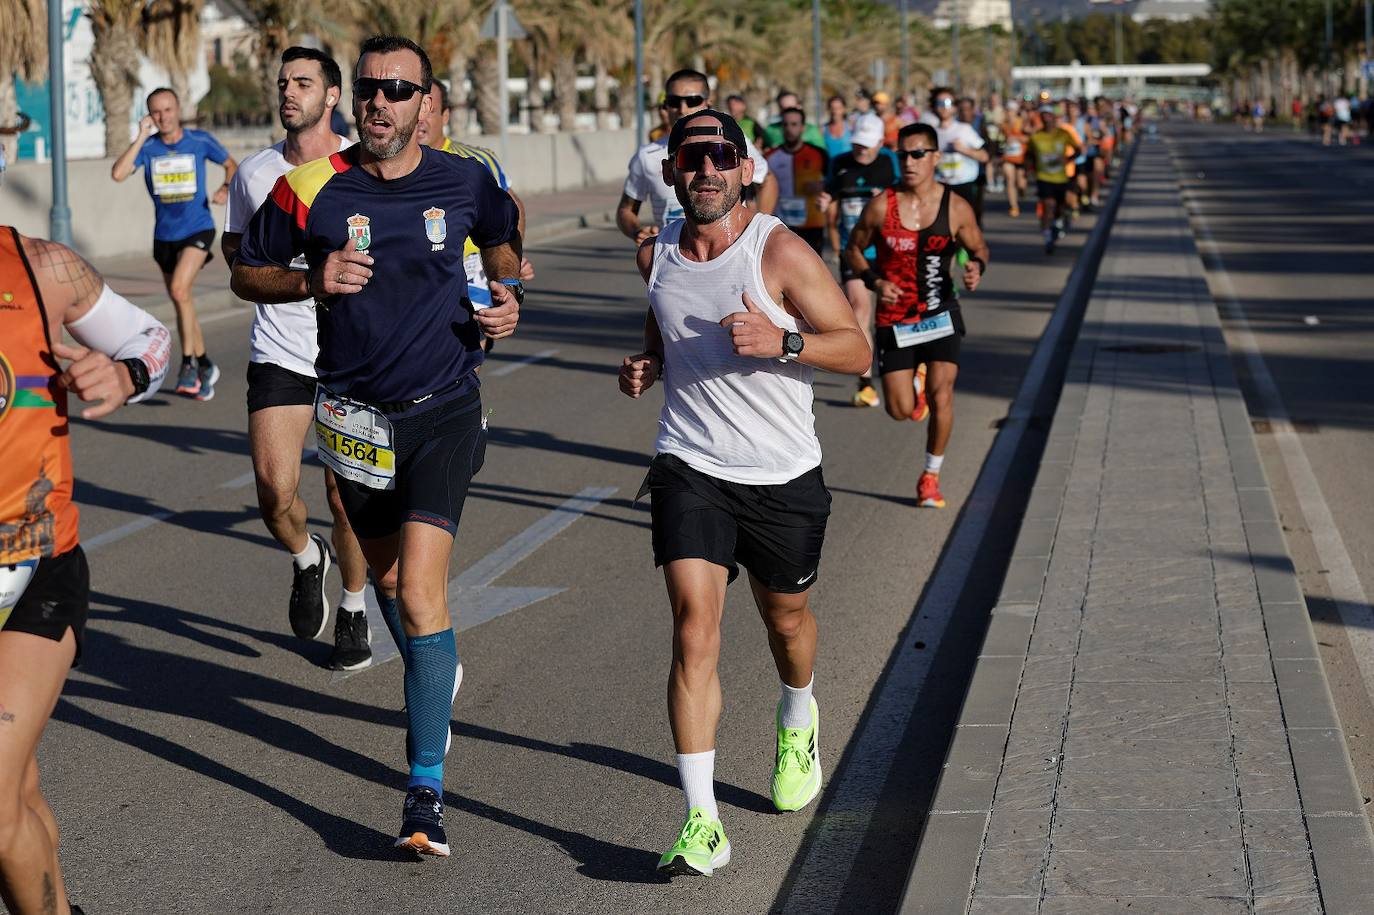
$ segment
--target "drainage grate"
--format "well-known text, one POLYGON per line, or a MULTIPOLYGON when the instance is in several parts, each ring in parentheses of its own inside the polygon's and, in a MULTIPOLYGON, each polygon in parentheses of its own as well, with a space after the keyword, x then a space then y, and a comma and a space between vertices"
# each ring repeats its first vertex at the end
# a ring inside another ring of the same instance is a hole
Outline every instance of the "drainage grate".
POLYGON ((1127 344, 1119 345, 1103 346, 1099 348, 1104 351, 1131 354, 1144 354, 1148 355, 1193 352, 1200 350, 1200 346, 1193 344, 1127 344))

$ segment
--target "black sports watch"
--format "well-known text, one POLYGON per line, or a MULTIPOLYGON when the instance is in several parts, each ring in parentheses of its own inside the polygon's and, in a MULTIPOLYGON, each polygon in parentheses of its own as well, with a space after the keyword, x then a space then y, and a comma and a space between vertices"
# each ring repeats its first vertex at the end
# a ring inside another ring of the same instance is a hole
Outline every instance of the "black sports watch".
POLYGON ((792 361, 797 359, 804 347, 804 338, 801 333, 785 331, 782 344, 783 352, 781 359, 785 361, 792 361))
POLYGON ((132 397, 138 397, 147 391, 150 385, 150 376, 146 365, 141 358, 127 358, 118 361, 127 367, 134 390, 132 397))
POLYGON ((518 304, 522 305, 525 297, 525 288, 521 280, 517 279, 507 279, 499 281, 504 285, 510 288, 517 301, 518 304))

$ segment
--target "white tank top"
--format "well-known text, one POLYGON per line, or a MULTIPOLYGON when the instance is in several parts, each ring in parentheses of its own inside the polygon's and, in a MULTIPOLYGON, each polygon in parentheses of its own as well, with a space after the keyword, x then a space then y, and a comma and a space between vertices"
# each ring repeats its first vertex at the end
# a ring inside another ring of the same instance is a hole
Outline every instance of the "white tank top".
POLYGON ((657 237, 647 295, 663 339, 665 403, 660 416, 656 451, 675 455, 699 472, 731 482, 754 485, 775 485, 790 481, 821 464, 821 449, 814 430, 812 368, 797 362, 735 355, 722 318, 745 309, 741 294, 747 290, 756 306, 783 330, 798 332, 808 329, 771 298, 763 282, 761 267, 765 243, 780 219, 757 213, 737 240, 722 255, 704 263, 684 258, 678 244, 685 220, 669 224, 657 237))

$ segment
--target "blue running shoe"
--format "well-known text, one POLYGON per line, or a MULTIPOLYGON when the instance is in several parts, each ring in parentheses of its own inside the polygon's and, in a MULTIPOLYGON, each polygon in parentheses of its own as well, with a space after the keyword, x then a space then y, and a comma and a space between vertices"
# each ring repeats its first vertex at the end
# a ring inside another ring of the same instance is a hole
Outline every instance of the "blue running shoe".
POLYGON ((443 823, 443 799, 429 787, 416 786, 408 789, 403 808, 403 821, 399 835, 393 846, 397 848, 404 848, 419 856, 428 855, 448 858, 450 851, 443 823))
POLYGON ((212 362, 199 365, 197 373, 199 384, 199 389, 193 396, 200 401, 210 401, 215 395, 214 384, 220 379, 220 368, 212 362))

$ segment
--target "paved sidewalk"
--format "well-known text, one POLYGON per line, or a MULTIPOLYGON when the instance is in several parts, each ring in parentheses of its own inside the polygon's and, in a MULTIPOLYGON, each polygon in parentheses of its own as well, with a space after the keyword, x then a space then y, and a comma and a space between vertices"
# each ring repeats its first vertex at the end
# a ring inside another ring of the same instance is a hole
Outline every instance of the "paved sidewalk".
MULTIPOLYGON (((526 243, 531 245, 582 226, 611 223, 623 187, 617 182, 573 191, 529 195, 522 198, 526 208, 526 243)), ((158 270, 149 253, 118 258, 100 259, 93 262, 113 289, 164 320, 173 317, 173 310, 158 270)), ((203 316, 232 309, 250 307, 234 296, 229 287, 229 271, 218 251, 219 238, 217 234, 214 257, 197 278, 194 288, 198 312, 203 316)), ((223 220, 221 210, 216 213, 217 220, 223 220)))
POLYGON ((1374 911, 1374 844, 1308 618, 1164 144, 1148 143, 1138 153, 1071 359, 1045 454, 908 883, 903 913, 1349 913, 1374 911))

